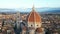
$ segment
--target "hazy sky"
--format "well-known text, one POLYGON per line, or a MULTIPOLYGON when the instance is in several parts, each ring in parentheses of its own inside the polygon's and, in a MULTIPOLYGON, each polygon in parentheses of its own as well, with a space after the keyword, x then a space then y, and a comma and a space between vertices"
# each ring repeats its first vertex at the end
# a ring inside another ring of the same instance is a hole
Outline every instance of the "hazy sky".
POLYGON ((60 7, 60 0, 0 0, 0 8, 31 8, 33 5, 34 4, 36 8, 47 7, 60 7))

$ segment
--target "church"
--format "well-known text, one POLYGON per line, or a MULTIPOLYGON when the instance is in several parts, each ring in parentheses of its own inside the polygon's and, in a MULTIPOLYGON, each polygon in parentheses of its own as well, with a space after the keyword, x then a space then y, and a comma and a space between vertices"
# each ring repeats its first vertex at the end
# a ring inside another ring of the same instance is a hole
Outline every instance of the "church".
POLYGON ((44 29, 45 28, 42 28, 41 24, 42 25, 41 21, 41 17, 36 11, 34 5, 32 9, 32 10, 28 15, 26 21, 27 19, 27 26, 24 26, 22 29, 22 34, 45 34, 44 29))
MULTIPOLYGON (((4 34, 9 34, 10 33, 10 34, 45 34, 44 28, 42 27, 42 19, 41 19, 41 16, 39 15, 39 13, 37 13, 37 11, 36 11, 34 6, 32 8, 31 12, 27 15, 27 17, 26 17, 26 22, 23 22, 22 18, 21 18, 20 12, 18 12, 17 13, 13 15, 15 19, 15 22, 13 24, 11 23, 10 25, 9 22, 10 20, 9 21, 7 20, 7 24, 5 24, 3 27, 1 26, 2 27, 2 31, 4 34), (14 27, 12 28, 12 27, 14 27), (12 25, 11 24, 12 24, 12 25), (13 25, 13 26, 12 25, 13 25), (14 28, 14 29, 13 29, 14 28)), ((0 23, 1 25, 2 23, 0 23)), ((6 21, 4 22, 5 23, 6 21)), ((13 22, 13 21, 12 22, 13 22)))

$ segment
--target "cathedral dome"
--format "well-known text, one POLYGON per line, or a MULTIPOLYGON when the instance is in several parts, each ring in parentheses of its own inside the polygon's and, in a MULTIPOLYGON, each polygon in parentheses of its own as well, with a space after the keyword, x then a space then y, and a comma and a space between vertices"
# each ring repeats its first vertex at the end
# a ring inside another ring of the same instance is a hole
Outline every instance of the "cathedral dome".
POLYGON ((28 17, 28 22, 34 22, 35 24, 35 22, 39 24, 40 22, 41 24, 41 17, 35 10, 33 6, 31 13, 30 11, 30 13, 28 17))

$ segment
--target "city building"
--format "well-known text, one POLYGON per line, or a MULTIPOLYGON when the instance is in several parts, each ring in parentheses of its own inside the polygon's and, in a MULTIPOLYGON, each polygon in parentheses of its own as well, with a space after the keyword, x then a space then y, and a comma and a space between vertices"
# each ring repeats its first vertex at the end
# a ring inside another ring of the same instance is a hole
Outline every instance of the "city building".
POLYGON ((44 28, 41 27, 42 23, 41 22, 41 17, 36 11, 34 7, 34 5, 32 9, 32 10, 29 14, 27 18, 27 22, 28 26, 27 25, 28 29, 28 33, 31 34, 42 34, 40 33, 44 34, 44 28))
POLYGON ((0 21, 0 32, 2 32, 2 27, 3 23, 1 19, 0 21))

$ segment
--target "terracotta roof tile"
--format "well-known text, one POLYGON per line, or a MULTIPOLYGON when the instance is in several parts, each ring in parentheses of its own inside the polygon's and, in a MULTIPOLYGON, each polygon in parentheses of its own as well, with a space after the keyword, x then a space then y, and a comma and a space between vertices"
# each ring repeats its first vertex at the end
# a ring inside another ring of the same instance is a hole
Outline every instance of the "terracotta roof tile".
POLYGON ((37 27, 36 32, 40 33, 43 32, 42 28, 38 28, 37 27))
POLYGON ((33 22, 36 23, 34 22, 39 23, 41 22, 41 18, 39 14, 33 10, 29 15, 28 18, 28 22, 33 22))

